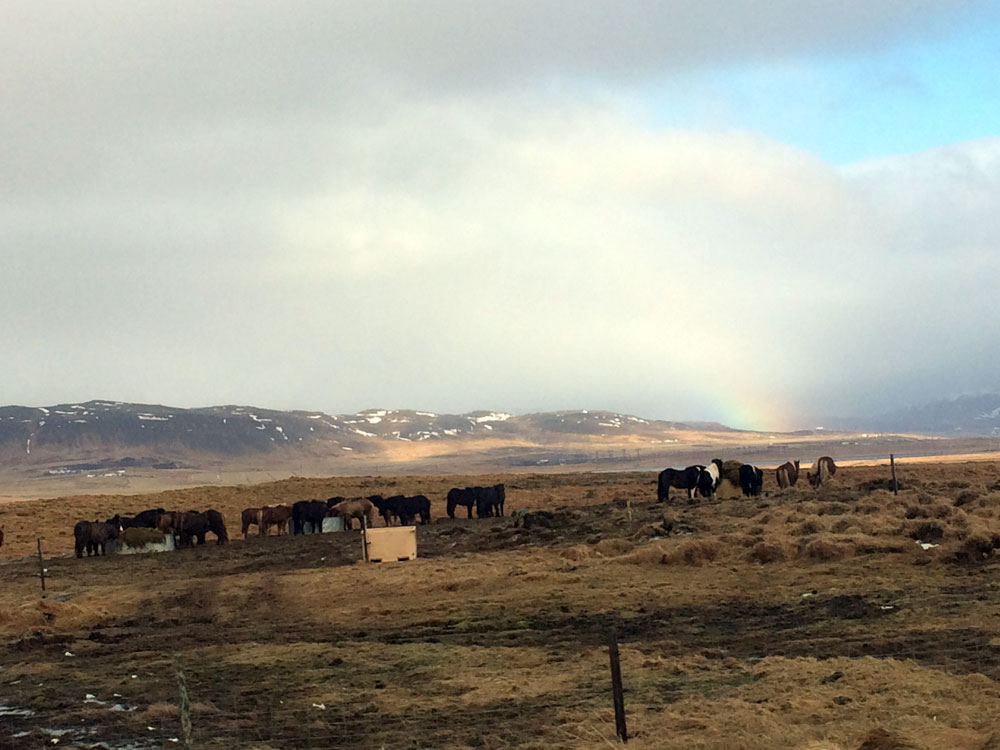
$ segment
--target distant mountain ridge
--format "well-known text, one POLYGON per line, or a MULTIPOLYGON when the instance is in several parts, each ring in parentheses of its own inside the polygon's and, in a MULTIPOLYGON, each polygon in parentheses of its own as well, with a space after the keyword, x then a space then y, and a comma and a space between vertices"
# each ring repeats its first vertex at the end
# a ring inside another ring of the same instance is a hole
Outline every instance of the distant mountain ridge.
POLYGON ((42 407, 0 406, 0 459, 6 463, 42 463, 79 456, 118 455, 115 459, 102 459, 102 466, 118 466, 124 450, 131 461, 141 460, 144 465, 157 466, 199 455, 243 456, 285 448, 297 448, 315 453, 362 452, 375 450, 385 441, 465 440, 490 437, 533 440, 544 439, 545 435, 578 436, 637 435, 656 439, 679 430, 732 431, 722 424, 701 422, 686 423, 647 419, 605 411, 581 410, 516 415, 480 410, 463 414, 437 414, 429 411, 370 409, 353 414, 331 415, 318 411, 283 411, 232 405, 190 409, 102 400, 42 407))
POLYGON ((826 421, 826 426, 836 429, 842 429, 913 433, 983 435, 1000 434, 1000 393, 986 393, 938 400, 891 411, 868 417, 835 418, 826 421))
POLYGON ((887 413, 875 419, 875 429, 884 430, 943 433, 959 433, 988 435, 1000 432, 1000 393, 983 394, 962 396, 952 399, 936 401, 887 413))

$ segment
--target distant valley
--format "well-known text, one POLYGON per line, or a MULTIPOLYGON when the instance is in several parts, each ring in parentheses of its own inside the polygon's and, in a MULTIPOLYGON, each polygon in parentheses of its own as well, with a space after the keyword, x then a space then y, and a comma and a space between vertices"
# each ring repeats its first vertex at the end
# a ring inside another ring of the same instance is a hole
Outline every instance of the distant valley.
MULTIPOLYGON (((948 439, 858 431, 853 423, 838 431, 811 430, 785 434, 743 431, 712 422, 673 422, 605 411, 577 410, 515 415, 490 410, 448 415, 416 410, 369 409, 352 414, 333 415, 318 411, 281 411, 248 406, 216 406, 191 409, 103 400, 40 407, 0 406, 0 497, 81 492, 136 491, 216 482, 249 483, 294 475, 326 476, 352 474, 473 473, 519 470, 621 470, 704 462, 714 455, 741 456, 747 461, 779 462, 789 457, 808 458, 822 452, 839 457, 994 451, 994 438, 970 435, 948 439)), ((962 405, 974 426, 992 430, 1000 410, 1000 398, 962 405)), ((914 428, 897 432, 920 433, 914 428)))

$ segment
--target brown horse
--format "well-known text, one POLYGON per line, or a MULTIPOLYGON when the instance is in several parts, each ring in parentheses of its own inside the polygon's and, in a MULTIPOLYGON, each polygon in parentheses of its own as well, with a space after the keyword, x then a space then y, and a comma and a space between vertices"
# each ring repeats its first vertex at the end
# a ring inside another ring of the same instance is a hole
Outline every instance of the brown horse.
POLYGON ((157 528, 164 533, 170 533, 174 535, 177 547, 184 547, 193 546, 195 539, 200 546, 205 543, 206 534, 210 531, 216 535, 218 546, 228 542, 228 535, 222 515, 217 511, 211 509, 202 513, 197 511, 179 512, 175 511, 164 513, 161 517, 157 528))
POLYGON ((265 506, 260 509, 260 516, 259 527, 261 535, 268 535, 269 531, 272 526, 276 527, 278 535, 289 534, 289 523, 292 517, 292 507, 285 505, 278 505, 276 506, 265 506))
POLYGON ((179 523, 182 513, 178 511, 165 511, 157 520, 157 524, 156 528, 164 534, 172 534, 177 536, 179 523))
POLYGON ((258 533, 260 533, 261 525, 261 508, 246 508, 241 513, 241 532, 244 538, 246 538, 250 526, 255 525, 258 527, 258 533))
POLYGON ((776 469, 776 473, 777 483, 780 489, 786 489, 796 484, 799 474, 799 460, 787 461, 776 469))
POLYGON ((83 557, 83 551, 86 550, 88 556, 106 555, 106 544, 110 541, 115 540, 120 536, 121 526, 112 523, 95 521, 80 521, 74 526, 75 552, 77 558, 83 557))
POLYGON ((341 517, 344 521, 345 529, 350 529, 352 524, 352 519, 356 518, 360 520, 363 518, 369 528, 374 526, 375 511, 375 506, 370 500, 363 498, 356 498, 338 503, 330 507, 328 515, 335 517, 341 517))
POLYGON ((817 488, 830 479, 836 472, 837 468, 832 458, 828 456, 822 456, 816 460, 812 467, 807 473, 807 479, 812 487, 817 488))

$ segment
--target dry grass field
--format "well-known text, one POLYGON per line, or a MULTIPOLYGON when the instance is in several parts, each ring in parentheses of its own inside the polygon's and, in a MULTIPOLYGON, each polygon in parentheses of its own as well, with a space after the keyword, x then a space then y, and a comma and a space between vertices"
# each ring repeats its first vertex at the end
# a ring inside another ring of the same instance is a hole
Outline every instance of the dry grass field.
POLYGON ((296 478, 268 484, 185 489, 140 496, 83 496, 0 504, 6 535, 0 566, 0 748, 81 747, 122 749, 174 747, 181 731, 176 663, 182 666, 189 696, 195 748, 603 748, 616 743, 608 672, 607 629, 619 632, 631 747, 772 750, 1000 749, 994 714, 1000 704, 1000 567, 992 552, 1000 543, 1000 463, 902 463, 898 497, 887 489, 886 466, 847 466, 817 492, 804 485, 778 493, 768 472, 763 498, 656 504, 654 472, 447 476, 296 478), (418 529, 419 560, 375 566, 361 563, 359 532, 240 540, 158 555, 77 560, 71 553, 74 521, 153 507, 219 509, 236 538, 240 509, 261 503, 376 493, 428 494, 436 522, 418 529), (509 518, 447 520, 443 496, 449 487, 500 481, 507 485, 508 509, 548 510, 525 529, 509 518), (37 536, 44 537, 49 597, 41 600, 34 553, 37 536))

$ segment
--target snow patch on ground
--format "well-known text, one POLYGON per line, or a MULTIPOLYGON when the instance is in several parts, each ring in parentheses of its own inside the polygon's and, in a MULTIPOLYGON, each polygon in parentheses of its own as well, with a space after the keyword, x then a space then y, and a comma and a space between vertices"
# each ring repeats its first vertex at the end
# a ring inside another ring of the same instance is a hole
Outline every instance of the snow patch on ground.
POLYGON ((505 413, 491 413, 486 415, 480 416, 475 418, 476 423, 481 423, 497 421, 508 421, 513 415, 505 413))

